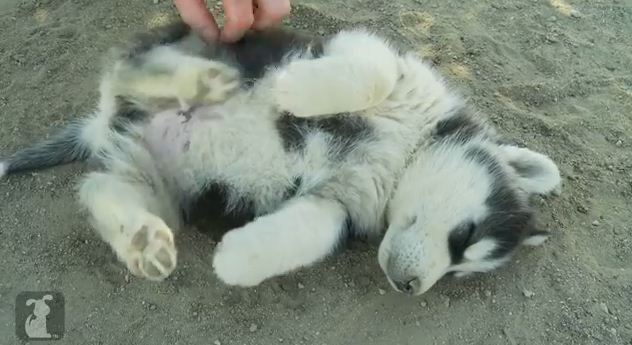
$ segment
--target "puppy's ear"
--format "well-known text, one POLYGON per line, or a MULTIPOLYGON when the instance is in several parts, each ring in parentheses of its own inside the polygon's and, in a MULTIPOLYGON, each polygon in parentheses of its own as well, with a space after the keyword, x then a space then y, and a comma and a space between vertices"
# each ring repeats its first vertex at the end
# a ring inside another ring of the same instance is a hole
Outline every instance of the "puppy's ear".
POLYGON ((537 246, 541 245, 549 238, 550 234, 548 231, 538 230, 534 230, 522 241, 523 245, 532 246, 537 246))
POLYGON ((559 189, 561 184, 561 179, 558 167, 550 158, 544 155, 525 148, 520 148, 508 145, 504 145, 500 147, 503 156, 516 173, 518 186, 529 194, 547 194, 559 189))

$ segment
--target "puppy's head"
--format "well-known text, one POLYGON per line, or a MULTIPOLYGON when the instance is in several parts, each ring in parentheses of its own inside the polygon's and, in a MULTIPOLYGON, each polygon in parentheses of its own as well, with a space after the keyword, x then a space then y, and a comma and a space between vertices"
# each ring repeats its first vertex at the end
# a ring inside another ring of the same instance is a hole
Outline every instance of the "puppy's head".
POLYGON ((482 138, 467 141, 457 140, 440 142, 422 153, 404 174, 389 209, 389 226, 379 249, 379 262, 389 281, 396 290, 414 295, 425 292, 447 273, 462 275, 473 272, 485 272, 502 265, 521 244, 539 245, 546 240, 546 233, 535 228, 533 211, 529 204, 529 196, 535 194, 546 194, 556 189, 560 183, 560 175, 557 167, 548 157, 524 148, 499 144, 482 138))

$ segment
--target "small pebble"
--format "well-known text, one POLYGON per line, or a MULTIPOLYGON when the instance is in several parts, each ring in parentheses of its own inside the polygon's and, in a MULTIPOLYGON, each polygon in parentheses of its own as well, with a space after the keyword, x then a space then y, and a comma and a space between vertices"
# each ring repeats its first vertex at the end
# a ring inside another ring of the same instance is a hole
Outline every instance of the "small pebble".
POLYGON ((617 146, 621 146, 623 143, 623 141, 621 140, 617 140, 615 144, 617 146))
POLYGON ((193 312, 192 314, 193 316, 197 316, 199 314, 197 312, 193 312))
POLYGON ((421 301, 420 304, 420 306, 425 308, 426 306, 427 308, 427 302, 425 301, 421 301))
POLYGON ((158 4, 159 2, 159 0, 153 0, 153 4, 158 4))
POLYGON ((384 295, 386 294, 386 290, 382 289, 379 289, 378 291, 380 295, 384 295))
POLYGON ((576 9, 572 9, 570 12, 570 16, 574 18, 581 18, 583 16, 581 12, 577 11, 576 9))
POLYGON ((219 340, 215 340, 213 344, 216 345, 221 345, 221 342, 219 340))
POLYGON ((527 289, 523 289, 522 294, 523 292, 523 294, 526 298, 530 298, 534 296, 535 294, 535 293, 527 289))
POLYGON ((558 19, 554 16, 552 16, 547 19, 552 22, 553 22, 557 20, 558 19))
POLYGON ((299 289, 303 289, 306 287, 301 283, 299 282, 297 285, 299 289))
POLYGON ((610 310, 609 309, 605 303, 601 302, 599 305, 600 309, 606 313, 606 314, 610 314, 610 310))
POLYGON ((486 297, 491 297, 492 294, 490 290, 486 290, 485 289, 484 294, 486 297))
POLYGON ((149 308, 151 310, 155 310, 157 308, 156 305, 152 304, 151 304, 149 308))
POLYGON ((595 227, 600 225, 600 222, 597 220, 596 220, 592 222, 592 226, 596 226, 595 227))
POLYGON ((253 323, 253 324, 250 325, 250 329, 249 327, 250 332, 256 332, 258 330, 258 326, 257 325, 253 323))

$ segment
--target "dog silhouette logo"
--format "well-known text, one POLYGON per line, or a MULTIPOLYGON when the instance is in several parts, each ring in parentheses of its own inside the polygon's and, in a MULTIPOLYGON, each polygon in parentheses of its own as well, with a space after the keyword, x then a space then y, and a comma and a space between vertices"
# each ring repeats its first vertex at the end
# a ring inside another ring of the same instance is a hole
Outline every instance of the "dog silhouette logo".
POLYGON ((53 295, 47 294, 38 300, 34 299, 28 299, 26 302, 26 306, 34 305, 33 311, 27 318, 24 326, 27 335, 31 338, 42 338, 51 339, 51 334, 47 330, 47 322, 46 318, 50 312, 50 308, 45 302, 48 301, 53 300, 53 295))
POLYGON ((62 294, 57 292, 23 292, 16 297, 16 334, 20 339, 27 340, 58 340, 63 336, 64 328, 64 299, 62 294))

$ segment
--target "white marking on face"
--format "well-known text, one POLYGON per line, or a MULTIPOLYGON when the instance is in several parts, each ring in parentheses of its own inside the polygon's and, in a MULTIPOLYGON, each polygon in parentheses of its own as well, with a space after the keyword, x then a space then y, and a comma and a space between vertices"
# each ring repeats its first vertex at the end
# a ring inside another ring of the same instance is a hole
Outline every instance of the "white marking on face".
POLYGON ((485 258, 497 247, 496 241, 493 239, 482 239, 469 247, 465 250, 464 254, 464 258, 471 261, 483 260, 485 258))
POLYGON ((474 272, 487 272, 495 269, 499 267, 506 262, 510 258, 506 257, 502 257, 504 258, 492 260, 467 261, 457 265, 455 265, 450 268, 450 272, 457 272, 455 275, 458 277, 462 277, 474 272))
POLYGON ((548 236, 546 235, 534 235, 536 236, 532 236, 523 241, 524 246, 525 245, 532 246, 538 246, 544 243, 548 238, 548 236))

